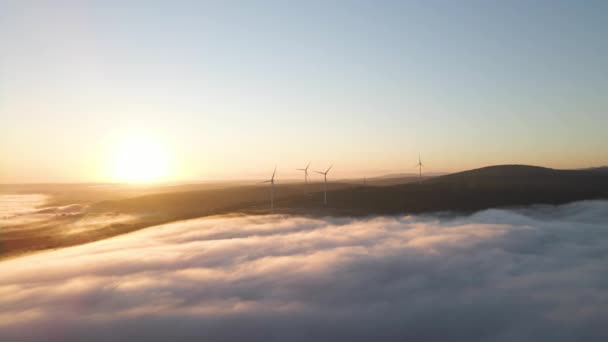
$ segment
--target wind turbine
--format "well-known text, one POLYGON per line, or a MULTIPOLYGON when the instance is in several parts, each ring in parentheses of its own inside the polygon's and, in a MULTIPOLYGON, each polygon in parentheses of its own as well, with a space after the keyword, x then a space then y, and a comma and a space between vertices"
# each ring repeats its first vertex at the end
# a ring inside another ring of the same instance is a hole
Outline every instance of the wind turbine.
POLYGON ((418 164, 415 165, 415 167, 419 167, 419 183, 421 183, 421 178, 422 168, 424 165, 422 164, 420 154, 419 155, 419 160, 418 164))
POLYGON ((327 175, 330 170, 333 166, 332 164, 325 172, 318 171, 314 171, 320 174, 324 175, 324 205, 327 205, 327 175))
POLYGON ((266 181, 260 182, 260 184, 263 183, 270 183, 271 185, 271 195, 270 199, 271 207, 271 213, 274 209, 274 187, 275 181, 274 181, 276 170, 276 164, 271 178, 272 179, 270 179, 266 181))
POLYGON ((297 170, 304 171, 304 177, 305 181, 304 188, 304 193, 307 194, 307 188, 306 190, 307 185, 308 169, 311 163, 309 162, 307 166, 305 168, 299 169, 295 169, 297 170))

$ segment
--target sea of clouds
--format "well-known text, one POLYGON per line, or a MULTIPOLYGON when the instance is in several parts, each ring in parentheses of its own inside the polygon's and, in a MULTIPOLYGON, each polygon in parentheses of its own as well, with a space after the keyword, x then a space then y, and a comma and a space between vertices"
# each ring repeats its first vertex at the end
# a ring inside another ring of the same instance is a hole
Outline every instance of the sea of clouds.
POLYGON ((227 216, 176 222, 85 245, 0 261, 0 341, 416 341, 608 341, 608 201, 587 201, 556 207, 535 207, 519 210, 488 210, 468 216, 431 215, 358 218, 313 218, 282 216, 227 216))
POLYGON ((40 236, 50 232, 68 235, 82 233, 99 229, 115 224, 128 223, 136 220, 137 216, 108 212, 91 214, 87 212, 88 206, 84 204, 72 204, 60 206, 48 206, 50 196, 42 194, 0 194, 0 252, 2 252, 2 242, 11 243, 10 239, 18 236, 21 238, 36 235, 40 236), (8 237, 8 241, 2 241, 2 232, 8 237), (57 228, 51 232, 51 227, 57 228))

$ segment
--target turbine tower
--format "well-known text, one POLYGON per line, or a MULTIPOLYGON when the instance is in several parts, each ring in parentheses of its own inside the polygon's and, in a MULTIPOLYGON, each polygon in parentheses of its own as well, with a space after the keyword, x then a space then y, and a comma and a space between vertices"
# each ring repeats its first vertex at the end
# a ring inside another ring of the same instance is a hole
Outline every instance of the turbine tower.
POLYGON ((299 169, 295 169, 297 170, 304 171, 304 181, 305 179, 304 188, 304 194, 307 194, 307 185, 308 169, 311 163, 309 162, 307 166, 305 168, 299 169))
POLYGON ((418 164, 417 164, 414 166, 419 168, 419 183, 421 183, 421 180, 422 168, 424 165, 422 164, 420 154, 419 155, 419 160, 418 164))
POLYGON ((271 185, 271 194, 270 198, 271 212, 273 212, 274 208, 274 188, 275 180, 274 182, 276 170, 276 164, 271 178, 271 179, 259 183, 270 183, 271 185))
POLYGON ((332 164, 325 172, 318 171, 314 171, 320 174, 324 175, 324 204, 326 207, 327 203, 327 175, 330 170, 333 166, 332 164))

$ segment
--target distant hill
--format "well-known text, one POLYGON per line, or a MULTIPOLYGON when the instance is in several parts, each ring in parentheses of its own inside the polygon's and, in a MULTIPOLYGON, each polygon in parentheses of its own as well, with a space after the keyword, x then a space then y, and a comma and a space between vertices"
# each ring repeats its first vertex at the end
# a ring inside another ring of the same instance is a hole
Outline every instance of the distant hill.
MULTIPOLYGON (((405 184, 419 181, 419 176, 416 174, 403 173, 405 174, 390 174, 382 176, 377 177, 365 178, 365 185, 374 186, 389 186, 401 184, 405 184)), ((430 178, 425 175, 422 179, 426 179, 430 178)))
MULTIPOLYGON (((380 213, 414 213, 432 211, 471 211, 497 207, 537 204, 557 204, 586 199, 608 198, 608 171, 603 169, 561 170, 525 165, 501 165, 487 167, 435 177, 427 177, 420 184, 417 177, 406 176, 401 178, 382 177, 369 179, 366 185, 337 182, 329 182, 329 204, 326 208, 322 206, 322 183, 313 183, 308 186, 308 195, 304 195, 302 184, 280 184, 276 186, 276 212, 300 214, 361 215, 380 213)), ((209 190, 153 194, 116 201, 105 201, 93 207, 98 211, 147 212, 157 213, 169 220, 233 212, 263 213, 268 211, 269 191, 268 186, 240 186, 209 190)))
MULTIPOLYGON (((405 178, 418 177, 420 173, 416 172, 411 172, 413 173, 398 173, 388 174, 381 176, 369 178, 370 179, 381 179, 392 178, 390 179, 399 178, 405 178)), ((447 172, 423 172, 423 176, 429 177, 433 177, 442 176, 448 174, 447 172)))
POLYGON ((565 187, 578 187, 595 186, 604 172, 608 175, 608 170, 600 168, 594 169, 572 170, 560 170, 536 166, 520 165, 498 165, 460 172, 447 175, 429 180, 430 183, 439 184, 447 184, 455 186, 484 187, 524 186, 537 187, 546 187, 550 186, 565 187))
POLYGON ((595 167, 584 169, 585 170, 599 172, 607 172, 608 174, 608 166, 602 166, 598 167, 595 167))
MULTIPOLYGON (((332 214, 356 215, 406 213, 415 213, 433 211, 463 211, 467 212, 497 207, 520 206, 535 204, 560 204, 578 200, 608 198, 608 172, 600 170, 559 170, 533 166, 519 165, 502 165, 481 168, 427 179, 420 184, 416 182, 385 187, 370 186, 335 190, 328 193, 329 205, 325 211, 332 214)), ((306 212, 295 208, 309 207, 311 210, 320 200, 320 193, 316 199, 295 199, 288 206, 298 212, 306 212)))
MULTIPOLYGON (((317 216, 331 215, 348 216, 385 214, 400 214, 444 211, 457 212, 471 212, 490 208, 523 206, 535 204, 561 204, 574 201, 594 199, 608 199, 608 168, 598 168, 579 170, 560 170, 524 165, 502 165, 487 167, 426 179, 419 183, 417 177, 404 177, 371 179, 366 185, 335 181, 328 184, 328 207, 322 206, 323 184, 316 182, 308 185, 306 195, 302 183, 277 184, 275 188, 275 213, 317 216)), ((0 246, 0 258, 29 251, 61 247, 94 241, 166 222, 219 214, 239 213, 254 214, 269 214, 270 187, 266 184, 260 185, 234 186, 223 184, 200 190, 195 186, 179 186, 172 189, 186 189, 193 190, 172 192, 170 187, 159 189, 160 193, 137 195, 127 198, 132 192, 119 190, 118 198, 108 187, 108 192, 88 194, 89 190, 81 190, 74 193, 63 188, 54 190, 61 198, 60 202, 81 198, 101 198, 98 202, 92 204, 86 212, 80 215, 59 216, 51 221, 34 227, 26 226, 0 230, 0 241, 10 241, 0 246), (124 214, 134 217, 130 222, 109 224, 98 229, 70 234, 56 234, 67 222, 115 216, 124 214)))
POLYGON ((361 178, 357 180, 350 179, 343 182, 359 185, 363 185, 365 179, 365 185, 376 186, 389 186, 401 184, 405 184, 414 182, 418 182, 421 180, 426 180, 436 176, 445 175, 445 173, 424 173, 420 179, 418 173, 396 173, 394 174, 389 174, 381 176, 375 177, 361 178))

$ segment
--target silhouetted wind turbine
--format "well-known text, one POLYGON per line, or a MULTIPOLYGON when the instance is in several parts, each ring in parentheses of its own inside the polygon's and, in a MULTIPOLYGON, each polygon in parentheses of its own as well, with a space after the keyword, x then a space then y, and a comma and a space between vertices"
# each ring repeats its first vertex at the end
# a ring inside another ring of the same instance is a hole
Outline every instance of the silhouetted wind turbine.
POLYGON ((304 193, 307 194, 307 188, 306 190, 307 185, 308 169, 311 163, 309 162, 307 166, 305 168, 301 169, 295 169, 297 170, 304 171, 304 177, 305 181, 304 188, 304 193))
POLYGON ((275 166, 271 179, 259 183, 270 183, 271 185, 271 195, 270 199, 271 207, 271 211, 275 210, 274 209, 274 186, 275 182, 274 181, 276 170, 276 166, 275 166))
POLYGON ((324 205, 327 205, 327 175, 330 170, 333 166, 332 164, 325 172, 318 171, 314 171, 320 174, 324 175, 324 205))
POLYGON ((424 165, 422 164, 420 154, 419 155, 419 160, 418 164, 415 165, 415 167, 419 167, 419 183, 421 183, 421 178, 422 168, 424 165))

